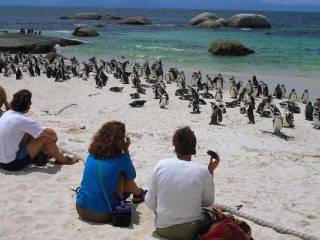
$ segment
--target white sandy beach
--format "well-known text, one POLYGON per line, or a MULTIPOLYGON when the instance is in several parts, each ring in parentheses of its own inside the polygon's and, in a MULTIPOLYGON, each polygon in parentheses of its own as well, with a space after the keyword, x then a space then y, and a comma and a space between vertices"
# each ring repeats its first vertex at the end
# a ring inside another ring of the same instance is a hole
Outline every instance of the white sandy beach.
MULTIPOLYGON (((299 104, 303 113, 295 115, 295 128, 281 130, 295 139, 286 141, 271 134, 266 134, 261 131, 273 131, 271 119, 261 118, 255 113, 256 125, 247 125, 247 116, 239 114, 239 108, 228 109, 223 120, 224 127, 209 125, 210 117, 210 104, 201 107, 201 115, 189 114, 188 102, 180 100, 174 95, 175 85, 167 85, 170 101, 167 109, 160 109, 151 89, 147 89, 147 94, 141 98, 148 100, 143 108, 131 108, 128 104, 131 100, 129 94, 136 91, 129 85, 124 85, 123 93, 114 93, 108 90, 113 86, 121 86, 120 82, 111 77, 106 87, 101 90, 95 88, 94 80, 85 81, 78 79, 72 79, 62 83, 44 77, 28 78, 25 73, 24 80, 16 81, 14 77, 6 78, 0 75, 0 85, 6 89, 9 98, 18 90, 26 88, 32 91, 33 96, 30 116, 57 131, 60 146, 85 158, 91 138, 104 122, 112 120, 119 120, 124 122, 132 142, 130 149, 137 172, 137 181, 142 187, 147 188, 153 168, 160 159, 174 155, 171 140, 174 131, 180 126, 189 125, 195 132, 198 140, 197 155, 193 159, 206 166, 209 158, 205 155, 208 149, 216 150, 220 155, 222 160, 215 174, 216 202, 232 206, 243 205, 242 211, 296 230, 314 235, 320 236, 320 192, 319 188, 320 178, 320 131, 313 128, 312 123, 304 120, 304 106, 299 104), (56 115, 59 110, 71 104, 77 104, 56 115)), ((0 171, 0 240, 39 239, 112 239, 117 240, 156 239, 153 235, 153 222, 154 214, 143 203, 138 206, 131 227, 123 229, 107 225, 90 224, 79 219, 75 207, 75 193, 67 189, 79 187, 84 166, 82 162, 71 166, 57 166, 52 164, 42 168, 32 168, 16 173, 0 171)), ((252 226, 254 240, 293 240, 298 239, 291 236, 286 236, 248 222, 252 226)), ((225 99, 228 94, 225 89, 225 99)))

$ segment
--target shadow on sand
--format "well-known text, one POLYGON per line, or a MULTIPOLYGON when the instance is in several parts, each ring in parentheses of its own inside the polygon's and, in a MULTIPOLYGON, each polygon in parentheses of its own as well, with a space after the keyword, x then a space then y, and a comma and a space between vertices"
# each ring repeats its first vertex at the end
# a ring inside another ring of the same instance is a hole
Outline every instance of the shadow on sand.
POLYGON ((287 141, 289 140, 293 140, 294 138, 293 136, 289 136, 281 132, 279 133, 272 132, 266 131, 261 130, 262 133, 267 134, 271 134, 280 138, 287 141))
POLYGON ((31 165, 24 169, 19 171, 7 171, 3 169, 0 169, 0 173, 2 173, 6 175, 17 175, 17 176, 21 175, 25 175, 36 172, 50 174, 55 174, 61 170, 62 166, 62 165, 50 163, 50 162, 44 166, 41 166, 31 165))

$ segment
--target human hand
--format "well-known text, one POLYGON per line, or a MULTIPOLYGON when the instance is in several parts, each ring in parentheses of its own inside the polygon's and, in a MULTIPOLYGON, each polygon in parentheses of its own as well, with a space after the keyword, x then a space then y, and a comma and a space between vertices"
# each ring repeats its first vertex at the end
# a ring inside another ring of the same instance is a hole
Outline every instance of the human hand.
POLYGON ((208 165, 208 170, 210 173, 212 175, 214 171, 218 166, 220 161, 220 158, 218 154, 212 151, 208 151, 208 153, 210 156, 210 161, 208 165), (215 159, 215 161, 212 160, 215 159))
POLYGON ((125 153, 129 153, 129 147, 131 143, 131 140, 129 136, 125 136, 124 141, 124 151, 125 153))

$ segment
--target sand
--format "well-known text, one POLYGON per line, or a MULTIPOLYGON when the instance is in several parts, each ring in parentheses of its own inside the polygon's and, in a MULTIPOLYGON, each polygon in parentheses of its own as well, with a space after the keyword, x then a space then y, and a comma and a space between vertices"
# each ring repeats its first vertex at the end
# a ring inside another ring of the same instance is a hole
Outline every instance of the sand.
MULTIPOLYGON (((283 132, 294 139, 286 141, 271 134, 266 134, 261 131, 273 131, 271 119, 261 118, 256 115, 256 125, 247 124, 248 119, 239 113, 239 108, 226 110, 222 126, 213 126, 208 124, 210 120, 210 105, 201 106, 201 115, 189 114, 188 102, 179 100, 174 95, 175 85, 167 85, 170 98, 168 109, 160 109, 151 89, 147 89, 147 94, 142 98, 148 101, 142 109, 132 108, 127 104, 131 101, 129 94, 136 91, 126 84, 122 93, 114 93, 107 90, 112 86, 120 86, 119 81, 110 77, 107 87, 101 90, 95 88, 94 80, 85 81, 78 79, 72 79, 62 83, 58 83, 44 77, 26 78, 17 82, 14 77, 6 78, 0 76, 0 83, 7 91, 9 97, 18 90, 26 88, 32 91, 33 97, 30 116, 57 131, 60 146, 85 158, 89 144, 93 135, 104 122, 112 120, 119 120, 124 122, 132 142, 130 149, 137 172, 137 183, 147 189, 153 168, 160 159, 174 156, 171 140, 174 130, 180 126, 188 125, 194 130, 198 139, 197 154, 193 159, 204 165, 209 161, 206 152, 209 148, 215 150, 221 155, 221 163, 215 174, 216 202, 232 206, 243 204, 243 212, 307 233, 320 236, 320 206, 319 202, 320 164, 320 131, 313 128, 312 123, 304 120, 304 114, 295 115, 295 129, 283 129, 283 132), (57 114, 63 108, 71 104, 77 104, 57 114)), ((80 185, 84 164, 81 162, 72 166, 59 166, 51 164, 43 168, 34 167, 15 173, 0 171, 0 239, 4 240, 15 239, 75 239, 79 240, 90 239, 158 239, 153 234, 153 212, 143 204, 136 207, 132 227, 123 229, 114 227, 110 225, 92 224, 82 221, 75 212, 75 193, 69 190, 80 185)), ((290 236, 281 235, 269 229, 261 227, 249 222, 255 239, 263 240, 298 239, 290 236)), ((305 107, 299 104, 303 112, 305 107)))

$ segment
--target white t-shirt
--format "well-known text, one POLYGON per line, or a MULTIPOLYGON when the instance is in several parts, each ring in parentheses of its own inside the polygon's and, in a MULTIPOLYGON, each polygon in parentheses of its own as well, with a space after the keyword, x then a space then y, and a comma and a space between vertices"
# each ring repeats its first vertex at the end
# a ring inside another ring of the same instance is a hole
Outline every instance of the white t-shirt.
POLYGON ((45 128, 45 127, 34 121, 23 114, 15 111, 9 110, 2 115, 0 119, 0 163, 9 163, 15 160, 17 153, 19 149, 19 145, 23 137, 26 133, 30 134, 33 138, 38 138, 41 134, 45 128))
POLYGON ((193 161, 188 161, 180 160, 176 158, 175 158, 161 160, 155 167, 151 181, 151 185, 145 198, 145 202, 148 207, 156 212, 155 224, 156 228, 163 228, 196 220, 203 220, 202 207, 209 206, 214 203, 214 188, 213 177, 206 168, 193 161))

